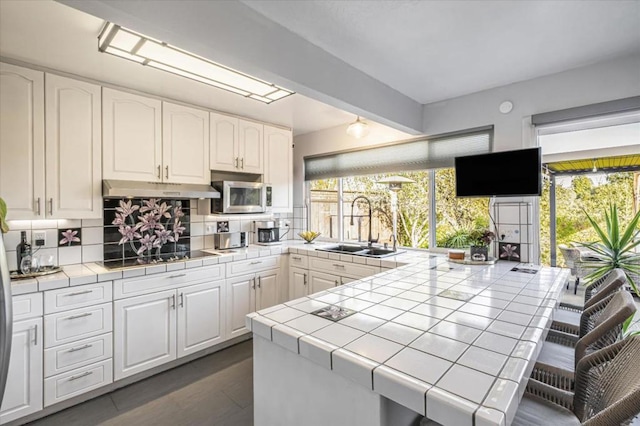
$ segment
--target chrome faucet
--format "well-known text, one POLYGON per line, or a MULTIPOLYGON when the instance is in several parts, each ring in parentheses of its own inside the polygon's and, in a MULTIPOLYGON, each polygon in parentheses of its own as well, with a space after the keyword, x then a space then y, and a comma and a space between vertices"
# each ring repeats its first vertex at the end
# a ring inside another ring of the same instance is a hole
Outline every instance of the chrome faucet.
POLYGON ((365 200, 368 204, 369 208, 369 212, 368 217, 369 217, 368 242, 368 247, 372 247, 373 243, 377 243, 378 239, 373 240, 372 235, 372 219, 373 211, 371 201, 367 197, 363 196, 358 196, 352 201, 351 208, 350 225, 354 226, 354 217, 353 212, 355 203, 359 199, 365 200))

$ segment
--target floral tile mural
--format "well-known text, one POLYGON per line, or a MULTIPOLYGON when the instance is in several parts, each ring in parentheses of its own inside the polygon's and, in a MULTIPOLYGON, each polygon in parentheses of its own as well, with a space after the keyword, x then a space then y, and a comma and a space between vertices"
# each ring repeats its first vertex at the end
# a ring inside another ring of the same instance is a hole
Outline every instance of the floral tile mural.
POLYGON ((134 263, 150 263, 157 260, 188 255, 190 248, 190 209, 189 200, 139 199, 104 199, 104 262, 130 260, 134 263))

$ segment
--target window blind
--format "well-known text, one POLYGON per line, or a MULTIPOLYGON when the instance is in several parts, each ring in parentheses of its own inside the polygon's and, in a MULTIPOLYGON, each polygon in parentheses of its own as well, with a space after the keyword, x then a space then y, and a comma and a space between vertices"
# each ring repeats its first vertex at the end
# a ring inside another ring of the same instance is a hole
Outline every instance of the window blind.
POLYGON ((480 154, 491 152, 493 130, 493 126, 481 128, 432 137, 356 150, 309 157, 305 157, 305 180, 312 180, 376 174, 453 167, 455 157, 460 156, 480 154))

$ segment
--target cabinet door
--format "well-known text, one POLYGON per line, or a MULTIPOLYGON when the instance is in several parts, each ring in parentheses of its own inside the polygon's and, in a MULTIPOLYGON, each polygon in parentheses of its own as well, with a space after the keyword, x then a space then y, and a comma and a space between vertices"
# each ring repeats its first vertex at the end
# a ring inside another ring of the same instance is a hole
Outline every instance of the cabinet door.
POLYGON ((7 219, 43 219, 45 214, 44 205, 45 197, 44 178, 44 73, 6 64, 0 62, 0 194, 7 204, 8 210, 7 219))
POLYGON ((177 320, 178 336, 177 356, 180 357, 195 352, 222 342, 225 337, 224 323, 225 313, 225 289, 224 280, 186 287, 178 289, 178 316, 177 320))
POLYGON ((118 380, 176 359, 176 290, 171 290, 114 302, 114 379, 118 380))
POLYGON ((279 269, 272 270, 263 272, 256 274, 257 281, 256 298, 256 310, 264 309, 275 305, 279 303, 280 285, 281 281, 280 277, 281 275, 279 269))
POLYGON ((300 298, 306 296, 308 293, 308 270, 303 269, 299 268, 291 267, 289 271, 289 299, 292 300, 300 298))
POLYGON ((255 311, 255 286, 256 280, 254 274, 244 276, 227 280, 227 321, 226 325, 227 331, 227 338, 232 338, 249 332, 245 327, 245 316, 249 313, 255 311))
POLYGON ((100 86, 54 75, 46 74, 46 100, 45 104, 46 120, 46 189, 47 209, 46 214, 48 218, 86 219, 102 217, 102 188, 101 161, 102 157, 101 136, 101 90, 100 86))
POLYGON ((42 318, 33 319, 13 323, 13 333, 8 375, 5 392, 0 409, 0 423, 5 423, 43 409, 43 367, 42 318))
POLYGON ((107 88, 103 88, 103 179, 118 179, 151 182, 158 182, 162 180, 162 113, 162 101, 107 88))
POLYGON ((243 120, 239 120, 239 146, 240 168, 240 172, 259 174, 263 174, 263 125, 258 123, 243 120))
POLYGON ((164 173, 163 178, 164 182, 179 183, 210 184, 211 180, 209 162, 209 113, 202 110, 164 102, 163 107, 163 161, 164 173))
POLYGON ((339 277, 332 275, 315 271, 309 271, 309 294, 312 294, 338 286, 340 284, 339 277))
POLYGON ((292 199, 293 189, 293 156, 292 135, 291 131, 264 125, 264 150, 265 154, 264 167, 264 182, 268 183, 272 185, 272 210, 274 213, 293 212, 293 203, 292 199))
POLYGON ((234 172, 239 170, 239 152, 238 148, 239 128, 239 122, 238 118, 215 113, 210 113, 210 169, 218 171, 230 171, 234 172))

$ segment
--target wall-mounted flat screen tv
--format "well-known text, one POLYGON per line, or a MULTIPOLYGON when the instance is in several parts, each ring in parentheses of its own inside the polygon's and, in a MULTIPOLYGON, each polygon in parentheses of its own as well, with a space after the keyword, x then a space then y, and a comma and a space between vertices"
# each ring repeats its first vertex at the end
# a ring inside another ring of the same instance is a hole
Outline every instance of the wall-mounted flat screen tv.
POLYGON ((515 196, 541 196, 542 185, 541 166, 541 148, 535 148, 518 150, 460 157, 455 157, 456 195, 460 197, 481 197, 494 196, 498 197, 515 196))

